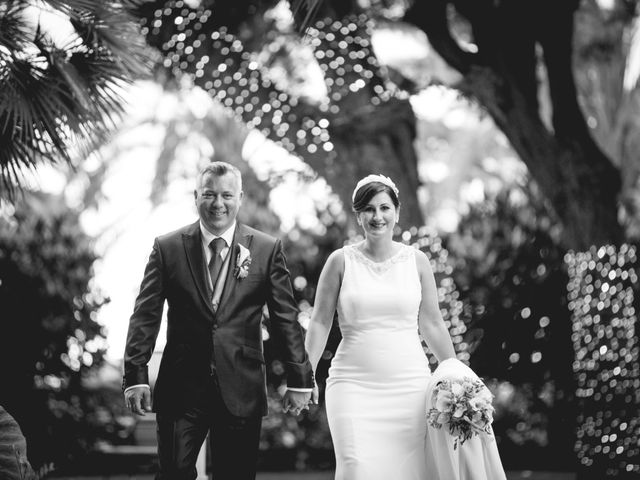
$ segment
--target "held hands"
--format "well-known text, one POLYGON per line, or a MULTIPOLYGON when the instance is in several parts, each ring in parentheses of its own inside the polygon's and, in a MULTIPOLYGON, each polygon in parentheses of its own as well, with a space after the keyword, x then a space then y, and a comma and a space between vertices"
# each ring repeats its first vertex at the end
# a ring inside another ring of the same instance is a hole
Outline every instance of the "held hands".
POLYGON ((302 410, 308 410, 312 395, 312 392, 299 392, 295 391, 287 390, 283 397, 283 406, 284 412, 291 412, 295 415, 299 415, 302 410))
POLYGON ((146 412, 151 412, 151 395, 150 388, 143 386, 136 387, 133 387, 127 390, 124 394, 125 400, 125 404, 129 410, 138 415, 145 416, 146 412))

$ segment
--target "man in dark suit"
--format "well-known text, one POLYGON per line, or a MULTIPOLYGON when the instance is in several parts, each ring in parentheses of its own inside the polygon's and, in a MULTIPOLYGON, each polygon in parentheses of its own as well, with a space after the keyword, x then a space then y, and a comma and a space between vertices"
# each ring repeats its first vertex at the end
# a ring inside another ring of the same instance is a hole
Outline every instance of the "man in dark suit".
POLYGON ((153 409, 157 414, 160 473, 157 478, 164 480, 196 479, 195 465, 199 449, 210 431, 213 476, 214 480, 236 480, 255 479, 261 417, 267 413, 261 321, 264 304, 268 307, 272 334, 284 348, 282 354, 287 370, 287 391, 283 398, 284 410, 297 414, 309 404, 313 383, 312 370, 305 351, 302 331, 297 321, 297 310, 280 241, 235 221, 243 197, 241 174, 235 167, 225 162, 212 162, 200 172, 194 194, 200 221, 155 239, 129 325, 124 361, 124 377, 125 401, 132 411, 141 415, 152 409, 147 364, 153 352, 161 321, 165 299, 167 303, 167 342, 163 353, 153 398, 153 409))

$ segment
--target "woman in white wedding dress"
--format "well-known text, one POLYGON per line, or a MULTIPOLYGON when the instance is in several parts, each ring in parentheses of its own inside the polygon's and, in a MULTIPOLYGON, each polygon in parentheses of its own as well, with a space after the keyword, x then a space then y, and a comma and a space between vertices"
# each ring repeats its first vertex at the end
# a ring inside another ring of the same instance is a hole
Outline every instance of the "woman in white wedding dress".
POLYGON ((435 478, 427 459, 425 439, 427 430, 426 407, 430 369, 421 345, 420 334, 440 362, 455 357, 453 345, 438 306, 436 286, 428 258, 423 252, 392 240, 393 230, 398 220, 399 208, 398 192, 391 179, 378 175, 370 175, 359 182, 353 193, 353 209, 364 232, 364 241, 335 251, 329 257, 320 276, 312 317, 306 340, 306 346, 314 371, 324 350, 336 308, 343 338, 332 361, 326 388, 326 407, 336 458, 336 480, 427 480, 435 478))

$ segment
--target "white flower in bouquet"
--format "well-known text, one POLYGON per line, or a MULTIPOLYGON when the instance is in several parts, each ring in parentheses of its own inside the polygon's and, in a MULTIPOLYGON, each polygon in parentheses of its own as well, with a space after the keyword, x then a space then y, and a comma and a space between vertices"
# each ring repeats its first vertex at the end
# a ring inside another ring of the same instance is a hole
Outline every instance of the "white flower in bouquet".
POLYGON ((483 433, 492 434, 491 425, 493 418, 492 394, 481 381, 468 378, 464 378, 460 380, 441 380, 434 389, 431 401, 432 408, 427 412, 428 423, 433 427, 439 429, 446 425, 451 435, 455 438, 454 448, 462 444, 473 436, 483 433))

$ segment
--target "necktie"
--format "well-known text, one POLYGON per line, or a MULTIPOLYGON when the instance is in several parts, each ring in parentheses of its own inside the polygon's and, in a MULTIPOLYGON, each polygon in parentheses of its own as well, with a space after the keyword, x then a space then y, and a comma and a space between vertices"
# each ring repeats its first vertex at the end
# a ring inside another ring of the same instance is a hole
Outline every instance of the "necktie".
POLYGON ((212 284, 212 293, 215 289, 216 281, 220 272, 223 262, 223 260, 220 254, 222 250, 226 247, 226 243, 224 239, 219 237, 214 239, 209 245, 210 250, 211 248, 212 254, 211 259, 208 265, 210 275, 212 284))

